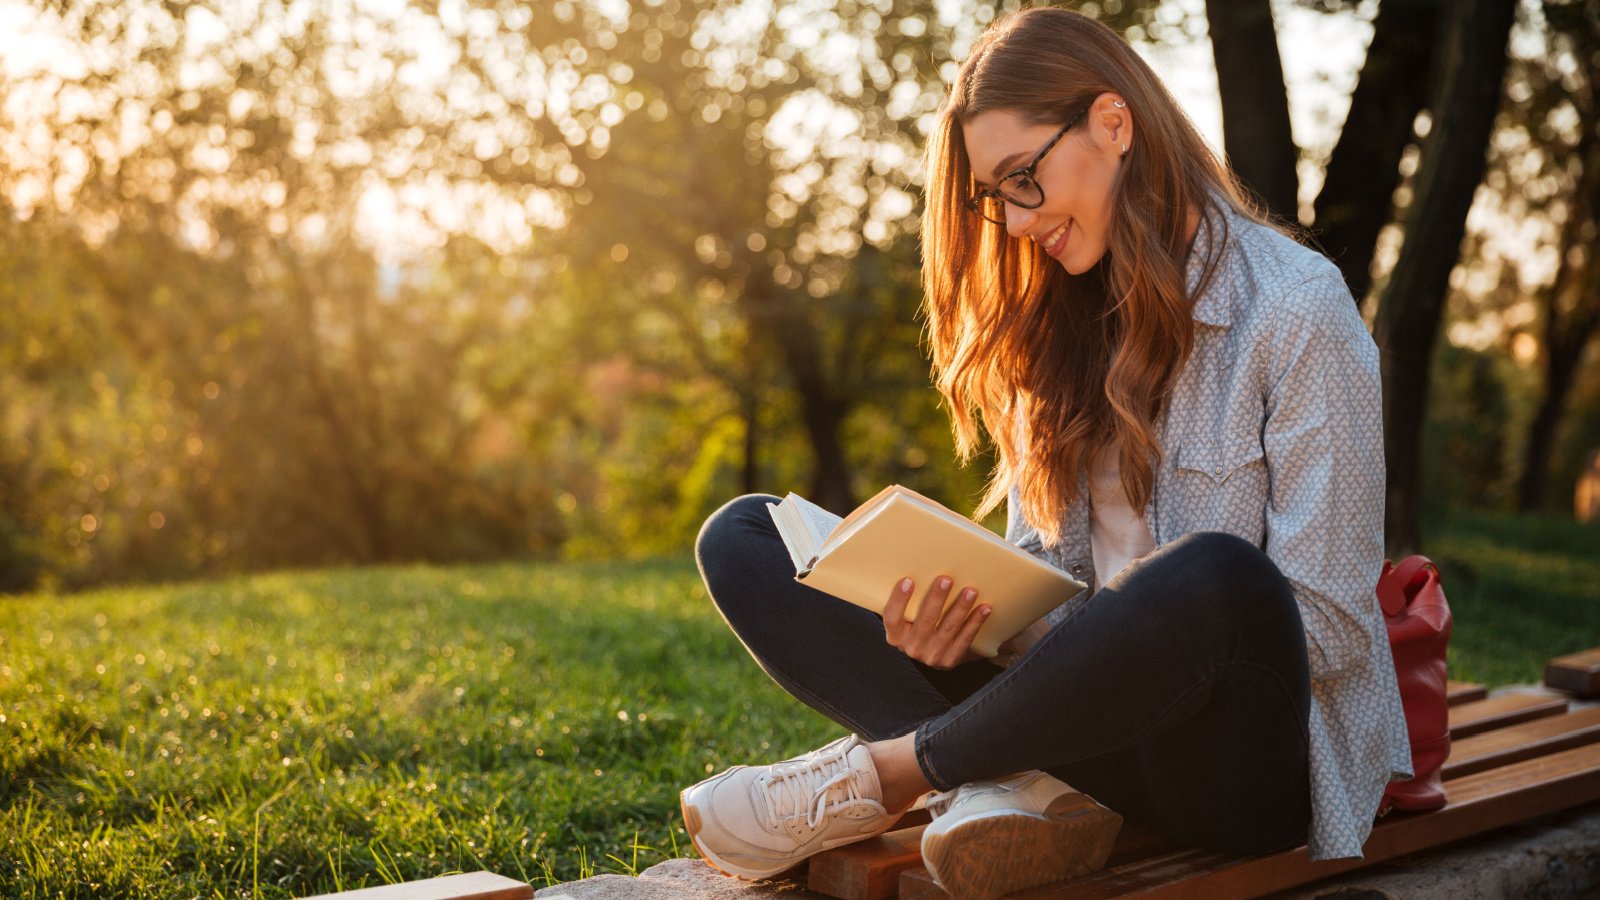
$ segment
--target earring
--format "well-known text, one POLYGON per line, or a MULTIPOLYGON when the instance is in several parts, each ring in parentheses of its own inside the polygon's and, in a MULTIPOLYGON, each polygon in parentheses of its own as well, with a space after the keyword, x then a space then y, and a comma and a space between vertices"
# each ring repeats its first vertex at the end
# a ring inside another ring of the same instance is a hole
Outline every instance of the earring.
POLYGON ((1126 108, 1126 104, 1119 100, 1114 100, 1113 103, 1116 108, 1121 109, 1126 108))
POLYGON ((1124 143, 1121 146, 1121 154, 1125 157, 1128 151, 1128 145, 1124 143))

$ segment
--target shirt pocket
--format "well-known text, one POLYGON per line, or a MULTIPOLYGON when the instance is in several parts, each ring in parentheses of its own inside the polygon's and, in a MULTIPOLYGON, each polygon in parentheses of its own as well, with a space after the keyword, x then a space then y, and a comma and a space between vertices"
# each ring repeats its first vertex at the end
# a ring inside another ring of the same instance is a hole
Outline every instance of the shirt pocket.
POLYGON ((1217 486, 1222 486, 1247 467, 1264 459, 1264 451, 1260 438, 1255 435, 1244 435, 1232 438, 1202 438, 1184 442, 1180 447, 1175 464, 1180 476, 1187 478, 1204 477, 1217 486))
POLYGON ((1269 488, 1269 481, 1263 446, 1259 435, 1248 434, 1231 437, 1202 437, 1181 443, 1175 458, 1175 505, 1169 509, 1174 515, 1177 534, 1199 531, 1223 531, 1241 536, 1259 545, 1265 532, 1265 514, 1269 488))

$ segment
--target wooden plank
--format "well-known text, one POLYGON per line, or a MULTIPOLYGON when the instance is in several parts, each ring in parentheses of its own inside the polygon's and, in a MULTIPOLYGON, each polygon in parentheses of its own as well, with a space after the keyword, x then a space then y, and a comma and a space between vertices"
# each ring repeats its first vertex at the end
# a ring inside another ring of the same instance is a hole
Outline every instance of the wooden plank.
POLYGON ((1073 880, 1014 894, 1015 900, 1082 900, 1126 896, 1148 898, 1251 897, 1292 888, 1344 872, 1480 834, 1525 819, 1600 800, 1600 744, 1590 744, 1447 781, 1450 804, 1438 811, 1410 814, 1392 814, 1377 824, 1364 848, 1364 858, 1310 862, 1306 846, 1265 856, 1240 857, 1197 850, 1169 852, 1073 880))
POLYGON ((807 888, 811 891, 843 900, 881 900, 895 896, 900 872, 922 865, 920 848, 921 836, 927 825, 891 831, 873 838, 821 853, 811 858, 807 878, 807 888))
POLYGON ((1526 721, 1566 712, 1567 698, 1547 694, 1527 693, 1515 693, 1467 703, 1449 708, 1449 727, 1452 740, 1526 721))
POLYGON ((1447 681, 1447 705, 1454 706, 1487 698, 1487 688, 1481 684, 1453 681, 1447 681))
POLYGON ((898 900, 950 900, 950 895, 937 885, 925 867, 918 866, 902 873, 899 880, 898 900))
POLYGON ((906 812, 884 835, 811 856, 805 875, 809 890, 829 896, 851 900, 867 897, 881 898, 894 896, 897 874, 909 866, 920 865, 920 832, 932 819, 924 808, 906 812), (915 830, 915 835, 897 833, 915 830), (915 857, 907 860, 907 853, 914 853, 915 857))
POLYGON ((1569 692, 1580 697, 1590 697, 1600 694, 1600 648, 1589 650, 1556 658, 1548 662, 1544 671, 1544 683, 1549 687, 1569 692))
POLYGON ((1552 716, 1475 735, 1453 742, 1449 755, 1442 769, 1443 778, 1450 779, 1585 744, 1600 741, 1600 707, 1589 707, 1560 715, 1552 716))
POLYGON ((406 900, 527 900, 534 896, 534 889, 528 884, 487 871, 476 872, 320 895, 307 900, 406 900))

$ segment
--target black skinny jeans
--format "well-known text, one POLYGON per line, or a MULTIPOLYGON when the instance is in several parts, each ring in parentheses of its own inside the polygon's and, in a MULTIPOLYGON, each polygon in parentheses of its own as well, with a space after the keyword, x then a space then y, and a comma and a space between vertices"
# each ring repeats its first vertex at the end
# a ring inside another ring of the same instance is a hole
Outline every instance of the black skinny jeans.
POLYGON ((1220 533, 1194 533, 1171 542, 1123 571, 1006 670, 981 659, 946 671, 924 666, 887 643, 881 617, 794 581, 792 564, 765 506, 776 497, 751 495, 734 499, 706 521, 697 540, 697 562, 714 603, 760 666, 791 695, 868 740, 886 740, 914 731, 917 759, 927 780, 938 789, 1033 769, 1048 771, 1106 806, 1184 843, 1229 852, 1260 854, 1303 841, 1310 818, 1308 749, 1309 675, 1301 619, 1289 584, 1266 554, 1242 538, 1220 533))

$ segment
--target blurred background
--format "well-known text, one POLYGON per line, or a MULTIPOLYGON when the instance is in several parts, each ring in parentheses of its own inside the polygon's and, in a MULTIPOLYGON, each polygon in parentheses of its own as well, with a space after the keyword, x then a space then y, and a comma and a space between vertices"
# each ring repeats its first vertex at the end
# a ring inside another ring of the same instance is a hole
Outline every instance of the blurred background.
MULTIPOLYGON (((923 139, 955 65, 985 23, 1011 4, 966 0, 214 0, 0 0, 0 564, 0 593, 272 568, 390 561, 624 557, 686 552, 703 517, 738 492, 795 490, 839 511, 897 481, 970 512, 988 463, 958 467, 920 342, 917 224, 923 139)), ((1105 0, 1077 5, 1126 34, 1275 214, 1299 221, 1342 268, 1385 353, 1392 547, 1425 547, 1428 517, 1453 507, 1591 517, 1600 501, 1593 451, 1600 443, 1600 265, 1594 257, 1600 200, 1600 1, 1519 0, 1105 0)))

